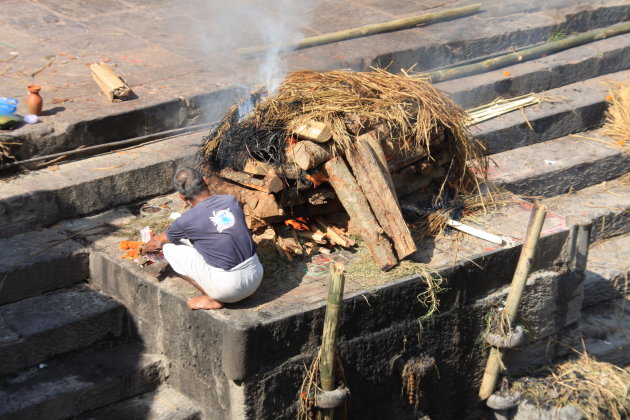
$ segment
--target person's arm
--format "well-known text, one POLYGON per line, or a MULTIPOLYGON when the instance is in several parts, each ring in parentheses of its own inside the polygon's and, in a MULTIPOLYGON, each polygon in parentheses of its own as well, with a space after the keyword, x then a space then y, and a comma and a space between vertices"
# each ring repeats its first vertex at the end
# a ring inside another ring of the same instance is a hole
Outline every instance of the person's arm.
POLYGON ((169 243, 170 241, 165 233, 160 233, 152 238, 150 241, 145 244, 143 244, 139 250, 140 254, 144 255, 148 253, 153 253, 160 250, 164 244, 169 243))

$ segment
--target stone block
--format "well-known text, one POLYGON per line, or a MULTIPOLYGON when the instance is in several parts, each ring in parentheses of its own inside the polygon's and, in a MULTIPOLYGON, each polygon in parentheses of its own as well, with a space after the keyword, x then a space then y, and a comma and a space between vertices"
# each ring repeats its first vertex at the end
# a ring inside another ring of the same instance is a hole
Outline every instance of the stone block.
POLYGON ((86 280, 88 275, 88 251, 75 241, 71 240, 59 243, 67 237, 54 230, 29 232, 0 240, 0 247, 4 256, 0 261, 0 277, 2 285, 0 292, 0 304, 8 303, 74 284, 86 280))

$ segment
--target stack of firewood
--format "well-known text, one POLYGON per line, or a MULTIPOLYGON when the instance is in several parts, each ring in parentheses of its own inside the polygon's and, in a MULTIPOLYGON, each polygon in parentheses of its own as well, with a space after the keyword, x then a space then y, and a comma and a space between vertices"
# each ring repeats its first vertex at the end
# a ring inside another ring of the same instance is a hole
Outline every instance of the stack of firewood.
MULTIPOLYGON (((289 259, 296 255, 308 255, 316 251, 325 252, 332 245, 347 247, 355 245, 349 233, 360 236, 373 255, 375 262, 384 270, 390 269, 417 250, 400 208, 399 199, 419 192, 431 197, 442 194, 447 184, 464 189, 462 182, 470 179, 466 162, 471 156, 462 152, 476 149, 464 134, 465 114, 446 100, 436 90, 420 84, 425 82, 382 73, 353 75, 339 72, 333 75, 341 80, 340 86, 345 86, 345 77, 350 78, 348 89, 356 90, 360 83, 370 83, 369 92, 381 86, 386 90, 396 80, 399 89, 423 89, 420 93, 403 91, 399 103, 381 93, 373 101, 371 111, 363 113, 357 106, 351 106, 352 112, 323 112, 334 108, 330 102, 334 95, 325 95, 325 101, 307 110, 304 98, 281 98, 292 86, 286 81, 278 97, 254 108, 252 116, 242 120, 234 106, 219 126, 211 132, 202 150, 208 162, 205 168, 210 189, 215 193, 235 195, 243 205, 248 224, 253 229, 274 225, 275 240, 279 251, 289 259), (345 211, 350 222, 345 230, 328 221, 326 216, 345 211), (278 109, 287 104, 302 103, 302 112, 278 109), (279 116, 288 118, 279 131, 279 116), (267 124, 260 122, 264 118, 277 118, 267 124)), ((309 83, 326 73, 309 73, 301 78, 309 83)), ((366 103, 366 93, 360 92, 357 102, 366 103)), ((342 101, 347 104, 352 95, 346 95, 342 101)), ((311 88, 309 99, 315 96, 311 88)))

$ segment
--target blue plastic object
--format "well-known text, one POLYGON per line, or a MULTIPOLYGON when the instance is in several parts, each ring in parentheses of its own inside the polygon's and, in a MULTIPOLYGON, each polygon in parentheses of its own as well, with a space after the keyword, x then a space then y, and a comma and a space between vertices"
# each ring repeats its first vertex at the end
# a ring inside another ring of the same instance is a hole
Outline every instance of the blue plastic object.
POLYGON ((10 98, 2 97, 0 99, 0 115, 9 115, 14 114, 17 108, 18 100, 14 98, 10 98))

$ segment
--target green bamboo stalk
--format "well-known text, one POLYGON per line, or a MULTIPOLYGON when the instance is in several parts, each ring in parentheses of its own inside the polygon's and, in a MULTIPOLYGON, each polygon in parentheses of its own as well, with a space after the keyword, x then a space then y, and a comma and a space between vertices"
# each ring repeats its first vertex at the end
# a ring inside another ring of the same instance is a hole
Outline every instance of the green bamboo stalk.
MULTIPOLYGON (((513 325, 516 319, 518 309, 531 267, 544 221, 546 216, 547 208, 537 201, 533 206, 526 234, 517 265, 504 307, 504 312, 507 316, 508 325, 513 325)), ((502 361, 507 349, 500 349, 492 347, 490 352, 480 388, 479 395, 480 399, 484 400, 490 397, 494 391, 502 365, 502 361)))
POLYGON ((283 52, 307 48, 361 37, 386 32, 395 31, 433 22, 453 19, 473 14, 480 9, 481 3, 468 6, 395 20, 388 22, 373 24, 351 29, 334 32, 306 38, 299 41, 282 44, 273 44, 241 48, 237 49, 237 54, 242 55, 256 54, 265 52, 271 49, 277 49, 283 52))
POLYGON ((603 28, 596 29, 560 40, 546 43, 541 45, 471 64, 440 70, 430 72, 417 75, 424 78, 428 75, 433 83, 444 81, 489 71, 525 61, 534 59, 588 43, 626 33, 630 31, 630 21, 620 23, 603 28))
MULTIPOLYGON (((336 341, 343 298, 344 283, 345 279, 343 274, 344 268, 343 264, 335 263, 330 267, 331 278, 328 291, 328 301, 325 314, 321 351, 320 364, 320 374, 321 388, 325 391, 331 391, 335 390, 335 352, 336 341)), ((322 409, 322 418, 326 420, 333 420, 334 414, 334 409, 322 409)))

